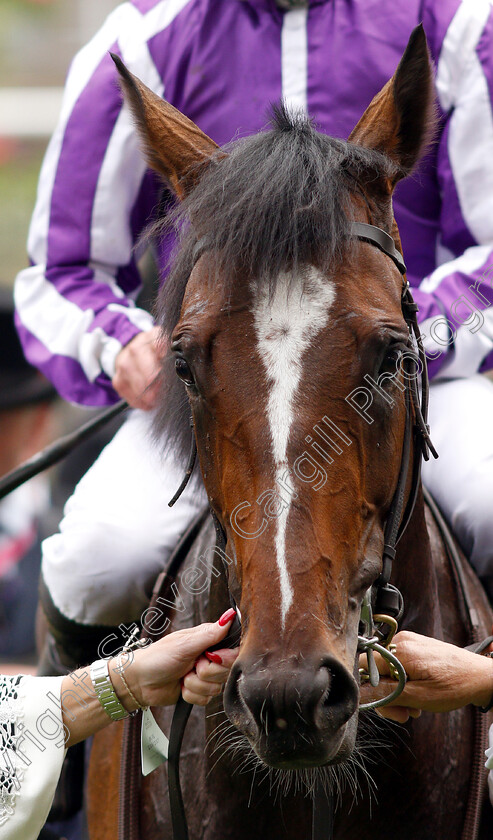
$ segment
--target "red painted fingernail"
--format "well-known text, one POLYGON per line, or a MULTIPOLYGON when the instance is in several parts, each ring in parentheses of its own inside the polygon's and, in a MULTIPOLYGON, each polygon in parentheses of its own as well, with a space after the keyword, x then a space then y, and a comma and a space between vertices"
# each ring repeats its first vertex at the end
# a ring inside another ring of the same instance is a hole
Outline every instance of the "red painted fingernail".
POLYGON ((236 609, 230 608, 219 618, 218 623, 222 627, 228 623, 234 618, 236 614, 236 609))
POLYGON ((204 655, 208 658, 209 661, 218 664, 222 664, 222 658, 217 654, 206 651, 204 655))

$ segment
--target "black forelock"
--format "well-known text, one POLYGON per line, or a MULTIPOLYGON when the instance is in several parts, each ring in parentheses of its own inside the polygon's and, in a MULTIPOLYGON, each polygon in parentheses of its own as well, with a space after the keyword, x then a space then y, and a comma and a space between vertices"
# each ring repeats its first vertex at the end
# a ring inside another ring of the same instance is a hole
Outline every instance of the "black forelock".
MULTIPOLYGON (((271 129, 230 144, 216 153, 192 192, 162 225, 175 227, 179 235, 179 245, 170 274, 160 293, 157 310, 158 322, 169 336, 178 320, 185 290, 193 265, 197 241, 205 240, 209 254, 214 257, 212 282, 232 285, 239 274, 267 283, 272 290, 278 279, 296 271, 297 266, 308 263, 327 269, 340 261, 351 243, 348 233, 352 217, 351 196, 372 182, 394 175, 394 164, 380 153, 319 133, 312 121, 281 104, 272 107, 271 129)), ((190 432, 184 415, 188 410, 184 387, 171 368, 164 371, 165 393, 156 432, 174 440, 169 444, 182 450, 188 447, 190 432)))

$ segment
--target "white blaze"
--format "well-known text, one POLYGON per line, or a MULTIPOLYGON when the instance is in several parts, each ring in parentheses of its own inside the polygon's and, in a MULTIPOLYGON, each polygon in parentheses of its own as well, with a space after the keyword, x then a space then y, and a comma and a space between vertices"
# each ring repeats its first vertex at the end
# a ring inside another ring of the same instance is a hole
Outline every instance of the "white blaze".
MULTIPOLYGON (((270 389, 268 400, 268 416, 275 469, 275 481, 280 483, 288 477, 293 481, 287 458, 287 450, 293 418, 294 397, 301 378, 304 353, 328 321, 330 307, 335 297, 335 287, 322 273, 312 266, 307 266, 294 281, 289 275, 280 275, 274 292, 270 297, 268 287, 259 284, 256 288, 253 307, 254 321, 258 343, 258 351, 265 367, 270 389)), ((277 530, 275 545, 281 592, 281 615, 283 627, 293 599, 293 592, 287 567, 285 545, 287 524, 290 508, 290 502, 276 519, 277 530)))

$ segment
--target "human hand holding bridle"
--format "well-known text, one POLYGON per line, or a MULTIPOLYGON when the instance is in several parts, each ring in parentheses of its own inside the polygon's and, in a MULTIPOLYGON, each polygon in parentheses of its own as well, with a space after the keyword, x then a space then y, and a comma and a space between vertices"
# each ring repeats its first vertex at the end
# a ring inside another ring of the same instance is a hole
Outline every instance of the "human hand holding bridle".
MULTIPOLYGON (((380 716, 402 723, 406 722, 410 717, 418 717, 422 711, 441 712, 454 710, 469 704, 486 707, 490 701, 493 693, 493 658, 482 656, 448 643, 408 631, 402 631, 395 636, 393 641, 396 646, 396 655, 406 670, 408 681, 402 693, 392 704, 378 708, 380 716)), ((375 653, 375 659, 379 672, 384 675, 376 689, 368 685, 361 686, 360 695, 361 703, 387 696, 395 684, 389 677, 389 665, 383 658, 375 653)))
POLYGON ((218 621, 176 631, 141 649, 130 653, 131 659, 124 672, 126 680, 134 696, 128 696, 125 685, 118 681, 118 663, 114 670, 116 686, 123 705, 130 711, 135 710, 135 698, 141 707, 171 705, 176 703, 180 695, 190 704, 205 705, 215 696, 221 693, 232 666, 238 654, 238 649, 231 650, 226 647, 215 653, 209 653, 208 648, 215 646, 227 636, 234 616, 234 610, 228 610, 218 621))
MULTIPOLYGON (((208 623, 174 632, 147 646, 115 657, 108 661, 108 674, 118 701, 127 713, 150 706, 162 706, 175 704, 181 694, 188 703, 205 706, 215 696, 221 693, 232 666, 238 654, 238 649, 217 649, 229 632, 234 616, 234 610, 230 609, 216 623, 208 623), (213 647, 216 651, 212 653, 207 649, 213 647)), ((62 714, 66 737, 66 747, 71 746, 107 726, 113 718, 105 710, 96 693, 87 668, 81 668, 64 678, 62 684, 62 714)))

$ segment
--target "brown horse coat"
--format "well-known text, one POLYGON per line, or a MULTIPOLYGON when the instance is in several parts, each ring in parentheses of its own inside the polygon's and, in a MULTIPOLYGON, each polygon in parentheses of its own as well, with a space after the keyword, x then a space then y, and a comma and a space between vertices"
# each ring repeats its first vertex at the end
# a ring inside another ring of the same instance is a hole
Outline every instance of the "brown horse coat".
MULTIPOLYGON (((242 646, 224 692, 224 708, 210 709, 204 732, 203 711, 193 713, 181 757, 191 840, 309 837, 311 805, 307 793, 320 773, 341 792, 335 834, 337 840, 365 835, 371 840, 461 838, 474 753, 471 709, 440 716, 425 715, 402 728, 358 719, 357 635, 362 598, 381 570, 384 525, 400 470, 405 419, 404 378, 398 363, 410 340, 401 307, 402 278, 390 259, 372 245, 350 239, 351 220, 383 227, 401 248, 390 201, 395 184, 412 170, 432 131, 433 98, 431 72, 424 33, 417 28, 395 74, 370 105, 346 143, 319 136, 308 123, 278 110, 273 132, 247 139, 236 149, 221 153, 198 128, 120 67, 124 87, 153 166, 164 175, 182 201, 191 226, 163 302, 171 334, 172 362, 186 390, 195 428, 201 470, 212 508, 227 538, 228 586, 242 613, 242 646), (372 778, 355 799, 353 770, 365 763, 372 778), (357 396, 369 379, 377 385, 370 406, 358 405, 357 396), (370 810, 373 787, 379 793, 370 810)), ((464 623, 452 576, 435 530, 426 526, 422 495, 399 547, 392 580, 406 599, 403 627, 460 644, 466 643, 464 623)), ((171 837, 162 768, 143 782, 141 836, 147 840, 171 837)), ((211 598, 191 596, 181 578, 180 591, 188 609, 177 613, 173 628, 219 615, 229 604, 224 578, 212 576, 211 598)), ((94 749, 90 787, 91 840, 111 840, 117 830, 99 822, 107 794, 94 789, 102 750, 116 756, 109 733, 94 749)), ((466 572, 484 634, 492 615, 471 571, 466 572)), ((187 563, 201 562, 200 545, 187 563)), ((159 713, 168 730, 171 711, 159 713)))

